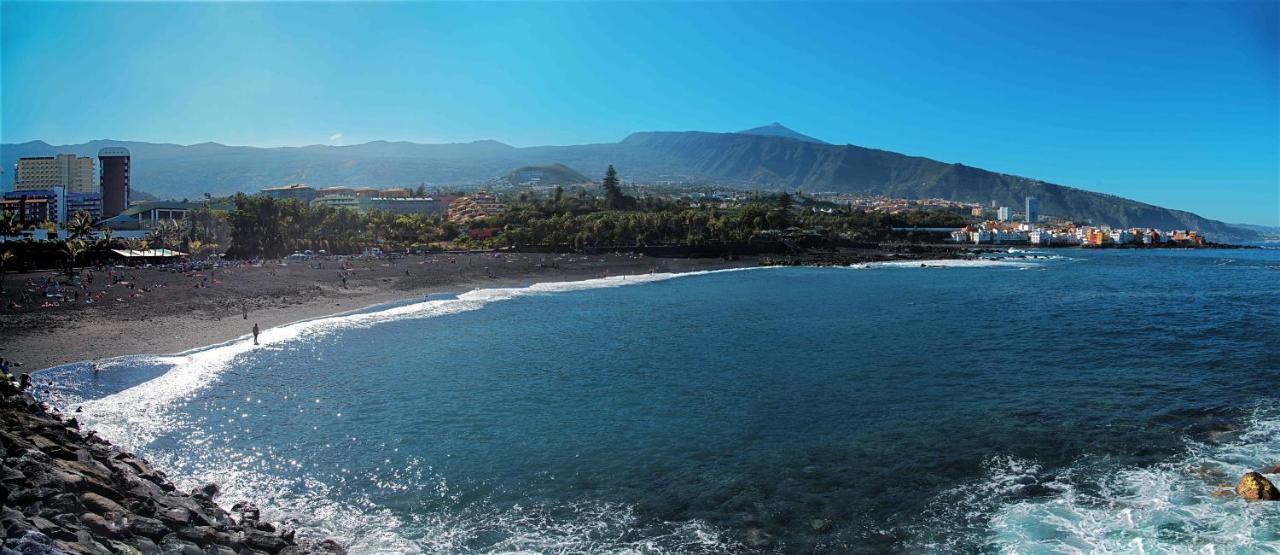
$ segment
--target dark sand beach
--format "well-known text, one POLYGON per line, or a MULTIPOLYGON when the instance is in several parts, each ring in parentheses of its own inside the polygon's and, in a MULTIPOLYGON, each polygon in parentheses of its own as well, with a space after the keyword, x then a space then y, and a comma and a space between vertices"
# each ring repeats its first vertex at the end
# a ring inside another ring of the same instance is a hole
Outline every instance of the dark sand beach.
POLYGON ((305 262, 268 261, 262 264, 229 264, 217 269, 178 273, 164 267, 116 268, 126 281, 109 286, 106 273, 98 270, 77 303, 44 299, 40 280, 62 278, 54 271, 6 275, 0 324, 0 356, 21 364, 13 369, 23 373, 77 361, 140 354, 175 353, 246 336, 256 322, 262 329, 435 293, 458 293, 478 288, 522 286, 537 282, 565 281, 656 272, 685 272, 757 265, 753 256, 730 261, 718 258, 672 259, 619 254, 571 255, 512 253, 410 255, 402 259, 320 260, 305 262), (101 296, 93 304, 84 303, 85 296, 101 296), (28 302, 20 303, 25 292, 28 302))

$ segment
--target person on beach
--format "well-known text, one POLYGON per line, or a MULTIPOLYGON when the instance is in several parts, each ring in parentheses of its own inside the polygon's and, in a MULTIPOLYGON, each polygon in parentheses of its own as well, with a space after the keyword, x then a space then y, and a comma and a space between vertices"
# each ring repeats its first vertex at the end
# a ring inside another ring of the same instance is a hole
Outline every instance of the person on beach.
POLYGON ((0 374, 1 372, 6 379, 11 375, 10 372, 10 364, 6 359, 0 358, 0 374))
POLYGON ((242 316, 244 320, 247 320, 248 311, 247 304, 248 303, 242 303, 242 316))
POLYGON ((260 332, 259 327, 257 323, 255 323, 252 329, 254 340, 254 345, 259 345, 258 338, 260 332))

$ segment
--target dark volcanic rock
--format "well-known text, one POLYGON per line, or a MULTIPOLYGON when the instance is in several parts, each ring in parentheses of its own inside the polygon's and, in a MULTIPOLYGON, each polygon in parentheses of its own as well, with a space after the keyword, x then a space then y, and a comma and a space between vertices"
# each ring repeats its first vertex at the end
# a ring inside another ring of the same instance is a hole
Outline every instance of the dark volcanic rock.
POLYGON ((238 520, 211 500, 220 493, 217 484, 205 484, 188 495, 180 493, 164 474, 136 456, 118 451, 92 433, 80 431, 78 422, 62 420, 0 378, 0 451, 3 455, 0 470, 0 528, 3 532, 0 554, 23 553, 109 554, 114 553, 217 555, 238 555, 244 553, 345 553, 333 542, 302 544, 295 542, 292 528, 278 533, 272 525, 259 522, 256 506, 237 506, 238 520))

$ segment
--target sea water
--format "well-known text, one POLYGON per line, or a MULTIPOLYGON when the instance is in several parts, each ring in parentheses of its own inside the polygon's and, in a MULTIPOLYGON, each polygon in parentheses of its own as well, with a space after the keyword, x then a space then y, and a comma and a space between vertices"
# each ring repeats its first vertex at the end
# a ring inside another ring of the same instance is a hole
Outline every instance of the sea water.
POLYGON ((1280 550, 1280 503, 1251 503, 1214 494, 1216 486, 1280 460, 1280 250, 1054 250, 975 261, 859 265, 851 268, 768 268, 681 275, 651 275, 489 290, 405 302, 263 331, 260 347, 244 339, 178 355, 130 357, 61 367, 39 374, 40 395, 118 445, 142 454, 188 487, 213 480, 223 486, 222 502, 254 501, 268 518, 298 523, 310 534, 334 537, 356 552, 554 551, 558 552, 1039 551, 1226 552, 1280 550))

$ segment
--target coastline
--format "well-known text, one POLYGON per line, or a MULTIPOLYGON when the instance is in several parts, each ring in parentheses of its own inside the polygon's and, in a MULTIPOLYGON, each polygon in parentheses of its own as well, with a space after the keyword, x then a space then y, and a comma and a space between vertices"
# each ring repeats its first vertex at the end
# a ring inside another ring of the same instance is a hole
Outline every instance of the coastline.
POLYGON ((84 431, 75 417, 65 419, 4 379, 0 384, 0 421, 4 421, 4 431, 0 433, 0 451, 4 459, 0 491, 5 500, 0 522, 6 538, 0 546, 6 552, 29 553, 246 553, 346 553, 341 546, 330 540, 295 540, 295 529, 290 524, 260 520, 257 506, 239 504, 227 510, 214 500, 221 493, 217 484, 205 484, 187 493, 179 490, 163 471, 152 466, 148 461, 123 451, 89 431, 84 431))
MULTIPOLYGON (((546 256, 510 255, 498 260, 479 254, 453 256, 447 267, 440 256, 429 270, 416 259, 397 265, 373 263, 349 279, 349 289, 339 286, 335 270, 297 271, 298 264, 288 274, 279 268, 236 269, 236 278, 248 283, 227 289, 210 298, 192 299, 177 287, 193 278, 141 269, 136 281, 168 280, 165 288, 152 288, 158 293, 175 293, 173 299, 148 298, 138 306, 103 304, 97 307, 54 310, 46 313, 0 314, 0 331, 5 337, 0 356, 22 364, 12 369, 15 374, 26 374, 66 364, 126 356, 174 354, 246 338, 255 322, 262 330, 357 311, 384 304, 420 299, 432 294, 458 294, 477 289, 526 286, 537 283, 577 281, 605 276, 636 275, 657 272, 677 273, 757 266, 757 259, 657 259, 615 254, 552 258, 555 267, 550 267, 546 256), (256 284, 264 279, 272 281, 270 290, 256 290, 256 284), (252 307, 246 319, 237 307, 244 303, 252 307)), ((8 277, 10 288, 26 276, 8 277)))

